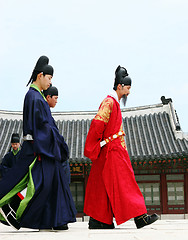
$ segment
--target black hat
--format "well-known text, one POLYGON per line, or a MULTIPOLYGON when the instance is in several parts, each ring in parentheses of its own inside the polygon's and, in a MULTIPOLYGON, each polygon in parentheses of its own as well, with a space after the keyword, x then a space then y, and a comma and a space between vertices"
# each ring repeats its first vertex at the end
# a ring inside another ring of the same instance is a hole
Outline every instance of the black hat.
POLYGON ((11 139, 11 143, 19 143, 20 141, 20 139, 19 134, 15 133, 13 133, 11 139))
POLYGON ((54 73, 53 67, 50 65, 48 65, 49 61, 49 58, 46 56, 41 56, 38 60, 35 67, 33 71, 30 79, 27 85, 28 86, 30 82, 33 82, 38 74, 42 72, 43 72, 43 75, 49 74, 49 75, 53 76, 53 71, 54 73))
POLYGON ((123 67, 122 67, 119 65, 116 70, 115 73, 114 89, 115 90, 117 89, 117 85, 120 84, 128 85, 132 86, 131 85, 132 80, 131 79, 128 75, 127 70, 123 67))
POLYGON ((46 98, 48 94, 49 95, 52 97, 53 96, 58 96, 58 89, 54 86, 50 85, 50 86, 47 90, 43 90, 44 95, 46 98))

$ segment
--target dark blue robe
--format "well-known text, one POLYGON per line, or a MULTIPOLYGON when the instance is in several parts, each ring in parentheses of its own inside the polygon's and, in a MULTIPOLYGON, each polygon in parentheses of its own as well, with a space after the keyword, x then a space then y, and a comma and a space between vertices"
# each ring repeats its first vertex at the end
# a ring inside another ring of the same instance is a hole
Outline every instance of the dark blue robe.
POLYGON ((34 195, 27 206, 20 219, 20 227, 23 227, 37 229, 46 229, 63 225, 71 222, 75 222, 76 209, 71 194, 67 177, 63 168, 62 163, 68 159, 69 155, 68 147, 64 140, 63 136, 60 135, 51 113, 48 103, 43 98, 40 92, 31 87, 25 96, 23 114, 23 136, 29 134, 33 136, 33 141, 24 141, 22 147, 19 160, 17 165, 9 171, 9 173, 0 181, 0 199, 4 197, 16 184, 20 182, 28 171, 28 168, 37 156, 37 159, 31 171, 35 189, 34 195))
POLYGON ((4 156, 0 165, 0 176, 3 177, 4 177, 6 173, 7 173, 10 168, 12 168, 16 163, 17 165, 18 158, 19 160, 20 153, 19 149, 16 154, 12 152, 14 151, 13 150, 9 152, 4 156))

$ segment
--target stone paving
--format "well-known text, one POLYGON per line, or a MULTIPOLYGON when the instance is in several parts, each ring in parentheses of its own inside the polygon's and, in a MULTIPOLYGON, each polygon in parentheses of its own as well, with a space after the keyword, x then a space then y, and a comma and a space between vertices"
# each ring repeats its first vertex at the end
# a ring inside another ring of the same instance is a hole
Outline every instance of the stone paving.
POLYGON ((18 231, 14 230, 10 227, 0 224, 0 240, 49 240, 60 240, 58 239, 67 240, 103 240, 180 240, 188 240, 188 218, 183 220, 159 220, 153 224, 148 226, 141 229, 136 229, 134 222, 130 220, 122 225, 116 226, 116 228, 112 230, 89 230, 87 227, 89 222, 77 222, 69 225, 69 230, 65 231, 47 232, 42 232, 37 230, 27 229, 23 228, 18 231))

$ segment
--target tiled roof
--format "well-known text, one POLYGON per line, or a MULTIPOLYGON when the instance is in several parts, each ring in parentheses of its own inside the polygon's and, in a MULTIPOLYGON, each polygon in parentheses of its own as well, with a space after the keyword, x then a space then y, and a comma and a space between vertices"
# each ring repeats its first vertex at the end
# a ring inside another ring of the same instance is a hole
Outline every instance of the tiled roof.
MULTIPOLYGON (((126 142, 129 154, 132 161, 147 161, 171 159, 188 158, 188 136, 180 130, 177 131, 176 128, 179 124, 177 117, 173 109, 172 102, 165 105, 163 104, 152 105, 122 110, 123 121, 123 125, 126 136, 126 142)), ((84 149, 85 141, 90 125, 92 118, 95 116, 96 112, 79 112, 70 113, 52 113, 55 119, 60 132, 64 137, 69 147, 70 153, 70 163, 83 162, 89 162, 91 161, 84 156, 84 149)), ((22 120, 20 119, 21 113, 7 112, 0 111, 0 160, 8 150, 10 146, 10 140, 13 132, 18 132, 22 137, 22 120), (21 120, 16 120, 16 117, 21 120)))
POLYGON ((181 139, 176 139, 173 132, 172 127, 170 123, 169 115, 165 112, 161 113, 156 113, 142 116, 138 116, 126 118, 123 119, 126 135, 126 141, 128 150, 131 160, 147 160, 172 159, 176 158, 188 157, 188 142, 185 138, 181 139))

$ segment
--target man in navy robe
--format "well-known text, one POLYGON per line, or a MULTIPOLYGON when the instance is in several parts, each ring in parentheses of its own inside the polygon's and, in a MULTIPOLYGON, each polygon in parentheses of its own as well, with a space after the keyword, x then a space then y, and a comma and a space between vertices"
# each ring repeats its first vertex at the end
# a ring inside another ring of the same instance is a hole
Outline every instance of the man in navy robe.
MULTIPOLYGON (((58 89, 54 86, 50 85, 50 87, 46 90, 43 91, 45 97, 47 101, 50 108, 54 108, 56 106, 58 98, 58 89)), ((70 168, 68 158, 67 161, 62 162, 62 165, 68 180, 69 184, 71 183, 71 179, 70 168)))
POLYGON ((11 147, 8 153, 4 156, 0 165, 0 176, 3 177, 9 169, 13 167, 17 162, 20 154, 20 138, 18 133, 13 133, 11 137, 11 147))
POLYGON ((23 113, 23 136, 24 141, 22 147, 18 164, 13 168, 9 172, 0 182, 0 219, 6 222, 17 229, 21 227, 36 229, 68 230, 68 223, 76 221, 76 211, 66 176, 63 170, 62 163, 68 159, 69 155, 68 147, 62 135, 60 135, 51 113, 50 108, 41 90, 46 90, 50 85, 53 74, 53 70, 52 66, 48 65, 49 60, 46 56, 42 56, 38 60, 28 84, 32 83, 25 97, 23 113), (10 213, 8 209, 12 209, 10 213))

